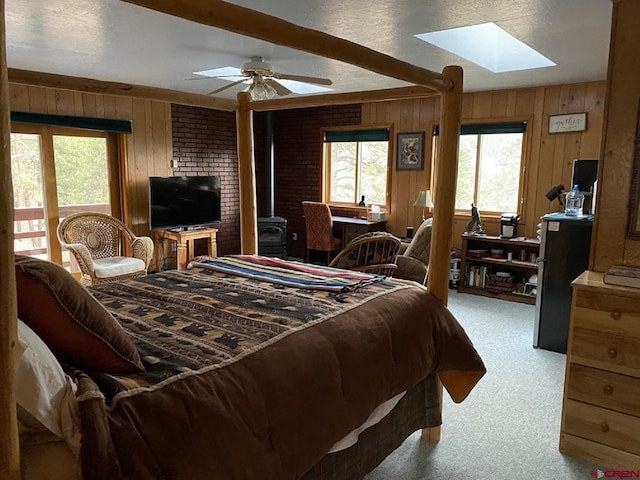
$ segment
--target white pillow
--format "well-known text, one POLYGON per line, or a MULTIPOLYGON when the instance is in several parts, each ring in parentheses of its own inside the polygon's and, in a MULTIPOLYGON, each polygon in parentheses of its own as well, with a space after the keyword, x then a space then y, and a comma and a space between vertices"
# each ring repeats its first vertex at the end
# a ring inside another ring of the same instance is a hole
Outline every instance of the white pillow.
MULTIPOLYGON (((21 433, 25 439, 31 434, 37 434, 46 429, 54 435, 67 441, 72 451, 78 456, 80 451, 80 425, 77 401, 75 395, 77 387, 70 377, 66 375, 58 361, 46 344, 34 333, 32 329, 20 320, 18 320, 18 340, 24 350, 17 364, 15 381, 16 385, 16 399, 21 433)), ((41 434, 32 437, 44 438, 41 434)))

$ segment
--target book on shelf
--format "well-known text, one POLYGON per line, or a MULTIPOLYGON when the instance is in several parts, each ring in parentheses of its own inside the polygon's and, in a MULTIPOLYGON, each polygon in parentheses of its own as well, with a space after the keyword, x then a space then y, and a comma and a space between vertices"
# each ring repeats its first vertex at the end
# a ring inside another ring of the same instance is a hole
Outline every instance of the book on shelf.
POLYGON ((629 267, 625 266, 612 266, 605 272, 603 280, 608 284, 640 288, 640 268, 629 267))

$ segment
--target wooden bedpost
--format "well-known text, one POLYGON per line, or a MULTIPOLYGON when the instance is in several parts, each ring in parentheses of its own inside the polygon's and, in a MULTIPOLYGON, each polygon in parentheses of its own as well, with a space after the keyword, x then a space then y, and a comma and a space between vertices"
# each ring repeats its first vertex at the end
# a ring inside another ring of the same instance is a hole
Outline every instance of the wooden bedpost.
MULTIPOLYGON (((446 305, 448 300, 449 261, 452 245, 453 220, 455 208, 455 196, 457 176, 457 159, 459 138, 463 83, 463 72, 460 66, 447 66, 442 73, 453 81, 453 88, 443 93, 441 98, 440 140, 438 161, 436 163, 434 189, 434 212, 429 271, 427 286, 428 291, 439 299, 446 305)), ((441 426, 422 429, 422 440, 434 443, 440 441, 441 431, 441 426)), ((438 384, 441 406, 443 396, 442 385, 438 380, 438 384)))
POLYGON ((256 191, 254 156, 253 125, 253 113, 249 105, 252 96, 247 92, 241 92, 237 94, 238 104, 236 114, 237 136, 237 143, 239 178, 240 204, 241 219, 240 219, 241 253, 249 255, 258 253, 257 232, 256 191))
POLYGON ((19 447, 16 414, 14 380, 17 352, 17 324, 15 278, 13 248, 13 193, 11 169, 9 106, 9 96, 7 72, 5 16, 4 0, 0 0, 0 103, 1 109, 0 132, 2 144, 0 155, 0 328, 0 478, 8 480, 20 480, 19 447))

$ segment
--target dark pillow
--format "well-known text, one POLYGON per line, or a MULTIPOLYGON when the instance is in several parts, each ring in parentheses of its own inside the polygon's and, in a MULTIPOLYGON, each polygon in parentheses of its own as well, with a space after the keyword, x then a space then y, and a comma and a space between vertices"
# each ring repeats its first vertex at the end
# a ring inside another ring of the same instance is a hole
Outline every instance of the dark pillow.
POLYGON ((59 359, 81 368, 109 373, 133 373, 144 370, 138 352, 130 337, 115 319, 67 270, 52 262, 16 255, 15 260, 16 286, 19 318, 33 329, 59 359))

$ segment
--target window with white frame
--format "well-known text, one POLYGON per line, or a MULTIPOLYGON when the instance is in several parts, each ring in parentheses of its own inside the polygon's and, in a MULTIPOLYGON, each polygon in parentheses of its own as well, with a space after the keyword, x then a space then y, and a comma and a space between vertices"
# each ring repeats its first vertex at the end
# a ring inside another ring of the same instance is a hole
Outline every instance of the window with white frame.
POLYGON ((380 129, 344 130, 328 130, 324 132, 324 186, 325 202, 333 204, 356 205, 364 197, 366 204, 386 205, 388 197, 389 147, 389 128, 380 129))
MULTIPOLYGON (((469 211, 472 203, 483 213, 495 214, 507 212, 519 213, 522 183, 522 174, 524 169, 523 156, 525 142, 526 122, 510 122, 508 123, 476 124, 462 125, 458 153, 458 171, 455 208, 460 211, 469 211)), ((437 127, 434 133, 438 134, 437 127)))

